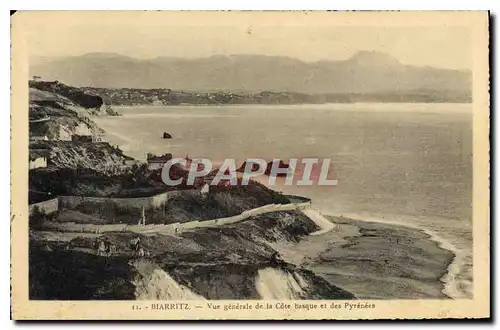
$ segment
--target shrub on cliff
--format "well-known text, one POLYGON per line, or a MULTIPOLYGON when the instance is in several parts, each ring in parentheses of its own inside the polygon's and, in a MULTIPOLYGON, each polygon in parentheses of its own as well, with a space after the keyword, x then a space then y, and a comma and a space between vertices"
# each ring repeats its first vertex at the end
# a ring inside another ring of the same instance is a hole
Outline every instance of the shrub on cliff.
POLYGON ((103 104, 103 100, 101 96, 95 95, 90 94, 81 89, 74 87, 68 86, 57 81, 50 82, 44 81, 30 81, 29 83, 30 87, 33 87, 43 91, 46 91, 61 95, 67 98, 76 104, 84 108, 89 109, 99 109, 103 104))
POLYGON ((33 211, 32 212, 29 216, 29 228, 32 229, 39 229, 47 219, 47 217, 45 213, 41 211, 39 207, 35 206, 33 211))
POLYGON ((183 222, 195 220, 206 220, 237 215, 247 210, 270 204, 290 203, 288 199, 280 194, 254 181, 250 181, 249 185, 245 186, 239 186, 219 187, 215 186, 211 187, 210 192, 206 195, 187 193, 173 198, 168 201, 165 207, 166 218, 171 220, 171 222, 183 222))

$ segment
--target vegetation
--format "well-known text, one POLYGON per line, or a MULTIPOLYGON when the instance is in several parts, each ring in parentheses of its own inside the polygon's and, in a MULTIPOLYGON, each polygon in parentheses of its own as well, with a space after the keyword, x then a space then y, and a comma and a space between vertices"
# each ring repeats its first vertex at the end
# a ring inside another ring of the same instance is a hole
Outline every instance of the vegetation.
POLYGON ((35 206, 33 211, 32 212, 29 217, 29 228, 34 229, 40 229, 44 222, 47 218, 45 214, 45 213, 42 212, 38 206, 35 206))
POLYGON ((42 210, 37 206, 36 205, 31 213, 30 212, 29 219, 29 228, 32 229, 40 229, 45 221, 50 221, 55 219, 56 215, 57 214, 52 214, 48 215, 42 210))
POLYGON ((104 197, 124 198, 143 197, 152 196, 173 189, 154 178, 154 173, 148 172, 145 165, 142 166, 133 166, 125 171, 112 174, 103 173, 92 169, 80 167, 76 168, 38 168, 30 171, 29 180, 29 186, 30 190, 50 193, 54 196, 60 195, 71 196, 104 197))
POLYGON ((46 81, 31 80, 29 83, 29 87, 35 88, 42 91, 50 92, 55 94, 60 95, 70 100, 76 104, 86 109, 92 109, 99 110, 103 103, 103 99, 98 95, 93 94, 79 88, 68 86, 57 81, 52 82, 46 81))
MULTIPOLYGON (((68 242, 54 242, 32 241, 30 245, 29 298, 35 300, 48 299, 71 300, 110 300, 135 299, 138 291, 148 284, 150 273, 155 270, 164 270, 178 283, 183 285, 193 292, 208 299, 260 299, 255 285, 259 270, 274 267, 271 263, 272 257, 276 252, 268 242, 278 242, 299 241, 305 235, 318 229, 313 222, 301 214, 290 212, 277 212, 272 214, 260 216, 236 225, 229 225, 222 228, 200 228, 180 234, 176 239, 164 235, 150 236, 140 235, 141 244, 151 253, 150 257, 136 259, 129 241, 139 235, 128 232, 105 233, 105 237, 116 247, 117 255, 107 258, 93 255, 95 239, 88 237, 77 237, 68 242)), ((297 267, 291 264, 283 263, 280 270, 291 274, 297 273, 309 284, 306 289, 308 297, 322 299, 352 299, 353 295, 328 283, 311 272, 297 267)))
POLYGON ((247 210, 270 204, 289 204, 289 199, 282 195, 254 181, 250 181, 249 185, 243 186, 211 187, 210 191, 207 195, 195 194, 181 195, 168 200, 165 209, 165 217, 173 222, 184 222, 196 220, 207 220, 238 215, 247 210))

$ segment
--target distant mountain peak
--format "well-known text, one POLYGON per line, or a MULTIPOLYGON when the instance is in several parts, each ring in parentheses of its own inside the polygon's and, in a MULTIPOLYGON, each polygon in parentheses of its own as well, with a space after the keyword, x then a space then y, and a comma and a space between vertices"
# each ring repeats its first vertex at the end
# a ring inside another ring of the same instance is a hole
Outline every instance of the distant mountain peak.
POLYGON ((401 64, 397 59, 385 53, 380 52, 376 51, 359 51, 346 61, 355 65, 365 67, 389 67, 400 66, 401 64))
POLYGON ((58 80, 70 85, 115 88, 166 88, 174 90, 205 91, 221 90, 232 91, 254 91, 258 90, 277 91, 291 91, 305 93, 369 93, 384 90, 400 91, 425 89, 469 91, 471 84, 471 73, 433 68, 424 68, 403 64, 389 55, 374 51, 363 51, 355 54, 349 59, 338 61, 305 62, 285 56, 245 55, 218 55, 202 58, 184 58, 164 57, 149 59, 137 59, 113 53, 92 53, 80 56, 72 56, 43 62, 39 64, 31 62, 30 74, 39 76, 46 80, 58 80))

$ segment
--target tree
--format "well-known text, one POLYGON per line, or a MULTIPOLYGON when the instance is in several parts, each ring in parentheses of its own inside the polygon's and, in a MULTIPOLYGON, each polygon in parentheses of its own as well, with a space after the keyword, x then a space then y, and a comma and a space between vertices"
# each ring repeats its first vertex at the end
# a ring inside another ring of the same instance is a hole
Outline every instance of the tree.
POLYGON ((37 229, 41 227, 43 223, 43 222, 47 220, 47 217, 45 213, 37 206, 35 206, 32 212, 29 217, 29 225, 30 229, 37 229))

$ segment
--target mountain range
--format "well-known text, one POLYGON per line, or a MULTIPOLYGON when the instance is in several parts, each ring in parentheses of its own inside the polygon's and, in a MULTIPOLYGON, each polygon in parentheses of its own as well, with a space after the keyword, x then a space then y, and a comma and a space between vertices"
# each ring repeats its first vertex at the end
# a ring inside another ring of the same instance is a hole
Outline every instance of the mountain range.
POLYGON ((402 92, 420 90, 451 91, 471 93, 472 75, 469 70, 454 70, 406 65, 388 54, 372 51, 361 51, 346 60, 334 61, 325 60, 313 62, 306 62, 289 57, 257 55, 215 55, 210 57, 193 59, 170 57, 159 57, 151 59, 138 59, 112 53, 91 53, 79 56, 52 58, 40 58, 31 62, 30 74, 45 80, 57 80, 63 83, 79 87, 122 88, 164 88, 189 91, 221 91, 244 92, 269 91, 281 92, 286 91, 312 94, 319 93, 353 93, 402 92))

